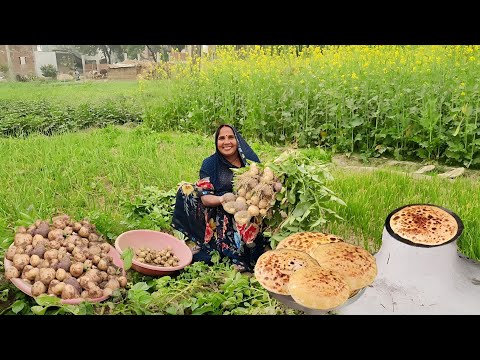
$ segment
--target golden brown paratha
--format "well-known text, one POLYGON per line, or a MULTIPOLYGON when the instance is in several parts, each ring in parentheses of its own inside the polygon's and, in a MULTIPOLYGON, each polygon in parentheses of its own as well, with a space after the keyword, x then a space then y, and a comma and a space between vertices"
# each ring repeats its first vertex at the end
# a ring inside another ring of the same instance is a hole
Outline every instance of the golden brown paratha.
POLYGON ((315 248, 312 256, 318 263, 322 267, 338 272, 343 276, 352 292, 367 286, 373 282, 377 274, 376 260, 370 253, 361 247, 343 242, 327 244, 315 248))
POLYGON ((334 308, 344 303, 349 297, 350 293, 350 289, 344 278, 338 272, 324 268, 320 266, 310 266, 298 270, 291 275, 288 285, 288 290, 293 299, 299 304, 308 308, 325 310, 334 308))
POLYGON ((403 238, 412 242, 425 245, 439 245, 449 241, 455 236, 458 230, 458 224, 455 218, 443 209, 434 206, 426 205, 411 205, 403 208, 391 216, 390 221, 390 226, 393 232, 403 238))
POLYGON ((291 274, 300 269, 309 266, 318 266, 318 263, 310 256, 304 252, 296 250, 284 249, 278 250, 271 250, 264 253, 259 257, 255 266, 254 273, 255 277, 265 289, 278 294, 289 295, 287 286, 291 274))
POLYGON ((344 240, 338 236, 332 234, 328 234, 319 232, 301 232, 290 235, 284 239, 277 245, 276 249, 290 249, 303 251, 311 256, 313 251, 317 246, 325 244, 339 242, 344 240))

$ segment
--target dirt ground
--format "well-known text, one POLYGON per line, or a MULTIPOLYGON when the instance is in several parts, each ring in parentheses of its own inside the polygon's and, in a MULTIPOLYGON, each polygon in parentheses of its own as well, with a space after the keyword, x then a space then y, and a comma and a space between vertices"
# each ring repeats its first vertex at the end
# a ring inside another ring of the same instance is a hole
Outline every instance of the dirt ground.
MULTIPOLYGON (((343 154, 337 154, 332 156, 332 163, 342 168, 354 171, 374 171, 378 169, 386 169, 406 173, 412 173, 427 165, 435 165, 435 169, 429 172, 422 174, 414 174, 419 177, 429 177, 433 175, 439 174, 458 168, 435 163, 433 162, 423 163, 408 161, 399 161, 386 158, 370 158, 368 162, 364 162, 358 155, 347 156, 343 154)), ((480 180, 480 170, 465 169, 464 174, 460 176, 474 180, 480 180)))

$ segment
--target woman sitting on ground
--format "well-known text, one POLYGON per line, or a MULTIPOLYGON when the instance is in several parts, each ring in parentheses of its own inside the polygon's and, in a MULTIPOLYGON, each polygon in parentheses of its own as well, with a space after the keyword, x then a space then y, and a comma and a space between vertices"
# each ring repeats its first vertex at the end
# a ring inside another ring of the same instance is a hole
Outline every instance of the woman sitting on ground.
POLYGON ((198 261, 210 262, 212 250, 217 250, 220 256, 230 258, 236 269, 240 271, 252 271, 257 259, 264 251, 267 243, 261 232, 261 225, 252 221, 247 227, 236 224, 233 216, 225 211, 221 205, 224 201, 223 194, 233 192, 232 180, 233 176, 232 168, 239 168, 247 165, 246 160, 260 162, 258 157, 233 126, 227 125, 222 125, 216 130, 215 137, 216 152, 203 161, 200 171, 200 179, 194 184, 183 183, 178 190, 173 218, 172 227, 183 233, 195 244, 193 260, 198 261))

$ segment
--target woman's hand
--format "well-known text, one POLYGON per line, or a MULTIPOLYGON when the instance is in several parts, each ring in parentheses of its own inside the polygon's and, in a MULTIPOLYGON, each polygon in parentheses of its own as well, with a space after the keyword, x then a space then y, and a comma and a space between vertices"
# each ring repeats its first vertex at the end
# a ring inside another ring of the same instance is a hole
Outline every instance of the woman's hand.
POLYGON ((205 195, 201 197, 202 204, 208 207, 216 207, 222 205, 223 201, 224 203, 224 198, 222 194, 222 196, 210 195, 205 195))

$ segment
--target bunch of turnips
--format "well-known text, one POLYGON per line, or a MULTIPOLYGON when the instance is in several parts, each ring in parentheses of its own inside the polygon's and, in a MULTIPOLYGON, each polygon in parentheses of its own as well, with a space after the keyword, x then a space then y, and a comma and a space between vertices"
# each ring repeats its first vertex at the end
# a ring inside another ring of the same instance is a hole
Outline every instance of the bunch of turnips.
POLYGON ((53 218, 52 223, 42 220, 38 220, 27 228, 22 226, 17 229, 13 243, 8 249, 5 255, 5 275, 7 279, 19 278, 31 286, 31 294, 35 297, 45 293, 65 299, 84 298, 98 298, 111 295, 117 288, 126 287, 127 280, 121 268, 115 265, 112 258, 109 254, 111 247, 88 220, 76 221, 72 219, 67 215, 61 215, 53 218))
POLYGON ((235 222, 241 225, 248 224, 251 220, 254 217, 260 220, 269 215, 271 209, 275 202, 275 191, 281 190, 281 185, 272 170, 267 166, 263 167, 255 162, 251 162, 249 166, 245 168, 247 170, 242 172, 234 169, 233 187, 234 193, 227 193, 223 195, 224 200, 222 204, 225 211, 234 215, 235 222))

